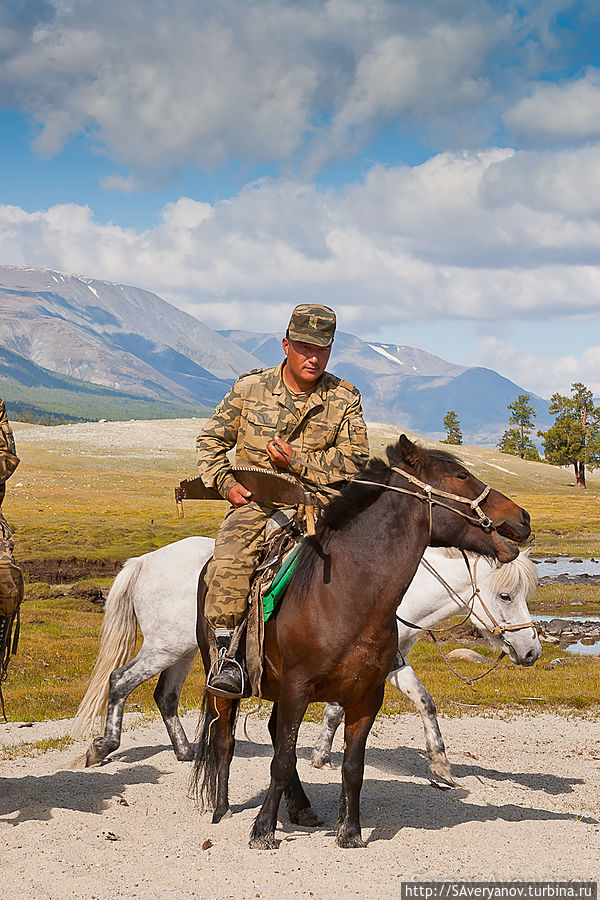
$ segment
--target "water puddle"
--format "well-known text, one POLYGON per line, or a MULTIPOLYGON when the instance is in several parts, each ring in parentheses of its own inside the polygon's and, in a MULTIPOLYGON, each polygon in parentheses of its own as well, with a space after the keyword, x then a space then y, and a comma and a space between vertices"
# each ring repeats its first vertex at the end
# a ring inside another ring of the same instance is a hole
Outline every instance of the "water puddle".
POLYGON ((534 614, 535 621, 548 622, 558 619, 576 623, 600 623, 600 616, 579 616, 575 615, 561 616, 552 615, 534 614))
POLYGON ((589 643, 582 641, 577 641, 571 644, 564 644, 559 641, 558 647, 568 653, 574 655, 592 655, 594 656, 600 653, 600 640, 589 643))
POLYGON ((594 558, 584 559, 559 556, 535 561, 540 583, 545 584, 560 581, 566 581, 575 583, 579 581, 589 583, 600 582, 600 560, 594 558))
POLYGON ((559 637, 559 641, 554 645, 572 655, 595 655, 600 653, 600 616, 576 616, 560 617, 549 615, 534 614, 534 621, 542 623, 559 622, 565 622, 569 631, 574 631, 576 634, 566 635, 560 633, 560 629, 547 631, 547 633, 559 637), (585 635, 587 630, 589 634, 585 635))

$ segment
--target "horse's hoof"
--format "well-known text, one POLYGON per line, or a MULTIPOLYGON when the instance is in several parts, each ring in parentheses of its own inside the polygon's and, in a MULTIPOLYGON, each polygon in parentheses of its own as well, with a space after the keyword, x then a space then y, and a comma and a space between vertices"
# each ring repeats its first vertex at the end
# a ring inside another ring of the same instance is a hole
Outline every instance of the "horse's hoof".
POLYGON ((321 826, 325 823, 319 818, 311 807, 305 807, 297 812, 296 816, 292 822, 303 827, 316 827, 321 826))
POLYGON ((364 848, 368 845, 363 841, 360 832, 352 835, 348 835, 343 833, 338 833, 336 839, 336 843, 339 847, 345 849, 360 848, 364 848))
POLYGON ((222 809, 216 809, 213 814, 212 819, 212 824, 217 824, 223 819, 232 817, 231 808, 227 807, 222 809))
POLYGON ((98 765, 104 761, 105 757, 104 755, 98 753, 92 745, 87 751, 85 757, 85 767, 89 767, 93 766, 98 765))
POLYGON ((331 767, 331 758, 329 753, 325 752, 320 752, 316 750, 313 750, 311 761, 311 766, 318 768, 322 768, 327 765, 331 767))
POLYGON ((448 788, 455 787, 457 786, 452 776, 449 762, 446 760, 437 760, 431 762, 429 767, 432 774, 448 788))
POLYGON ((265 835, 259 836, 252 835, 249 842, 250 849, 267 850, 275 850, 279 848, 281 841, 275 838, 273 833, 265 835))

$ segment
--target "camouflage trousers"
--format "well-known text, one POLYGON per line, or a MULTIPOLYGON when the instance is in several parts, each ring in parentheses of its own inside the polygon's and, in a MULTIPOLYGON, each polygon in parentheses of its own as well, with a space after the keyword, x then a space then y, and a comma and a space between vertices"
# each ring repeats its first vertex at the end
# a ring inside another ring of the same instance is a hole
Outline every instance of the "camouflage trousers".
POLYGON ((213 558, 208 566, 205 578, 208 590, 205 602, 205 616, 211 626, 233 628, 243 620, 246 614, 251 580, 259 559, 261 545, 264 541, 265 529, 273 509, 252 502, 241 507, 231 509, 224 519, 216 538, 213 558))
POLYGON ((14 542, 11 531, 0 509, 0 617, 12 616, 22 601, 24 592, 22 572, 16 565, 13 554, 14 542))

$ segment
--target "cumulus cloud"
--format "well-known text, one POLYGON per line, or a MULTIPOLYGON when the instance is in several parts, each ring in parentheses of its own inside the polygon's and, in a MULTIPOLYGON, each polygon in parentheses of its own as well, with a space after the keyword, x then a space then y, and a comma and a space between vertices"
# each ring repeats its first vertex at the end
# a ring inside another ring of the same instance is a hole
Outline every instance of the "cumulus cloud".
POLYGON ((249 162, 290 163, 306 157, 313 170, 364 141, 384 122, 402 129, 416 126, 477 131, 477 112, 490 98, 499 79, 506 85, 505 63, 513 63, 517 81, 531 77, 533 45, 544 59, 543 37, 555 15, 557 4, 536 4, 536 14, 513 14, 483 0, 378 0, 372 4, 354 0, 255 0, 251 4, 240 0, 171 0, 105 0, 101 3, 38 0, 13 6, 19 13, 0 12, 3 56, 0 65, 0 102, 28 112, 40 127, 34 144, 40 153, 57 154, 72 135, 84 133, 118 163, 146 170, 192 165, 211 168, 233 158, 249 162))
POLYGON ((600 138, 600 68, 590 68, 582 78, 555 84, 549 83, 538 84, 530 95, 524 98, 506 112, 504 118, 507 125, 513 132, 520 143, 527 146, 569 146, 600 138))
POLYGON ((407 321, 424 322, 451 319, 486 322, 599 313, 600 286, 600 206, 587 178, 600 169, 600 147, 538 155, 501 149, 472 154, 442 154, 417 167, 373 168, 364 179, 340 193, 293 181, 266 179, 244 187, 237 196, 211 204, 184 197, 165 206, 159 223, 143 232, 97 222, 89 208, 66 204, 30 214, 16 207, 0 207, 0 259, 10 264, 46 266, 137 285, 153 290, 215 327, 235 327, 259 320, 262 327, 279 327, 290 304, 304 300, 329 301, 343 311, 347 322, 362 332, 407 321), (555 179, 561 186, 549 199, 547 189, 555 179))
POLYGON ((517 384, 527 385, 527 389, 548 399, 553 393, 570 394, 570 385, 576 382, 583 382, 596 397, 600 397, 600 345, 590 347, 578 356, 572 355, 546 357, 522 352, 507 341, 494 337, 481 340, 477 348, 477 356, 480 364, 497 370, 517 384))

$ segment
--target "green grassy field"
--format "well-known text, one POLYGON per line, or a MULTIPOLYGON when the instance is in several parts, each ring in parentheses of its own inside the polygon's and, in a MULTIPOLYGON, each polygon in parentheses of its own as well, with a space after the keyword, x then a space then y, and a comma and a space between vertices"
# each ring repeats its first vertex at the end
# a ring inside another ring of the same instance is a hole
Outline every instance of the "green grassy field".
MULTIPOLYGON (((15 433, 22 464, 8 484, 4 511, 15 532, 17 557, 30 573, 22 615, 22 632, 18 656, 12 661, 4 691, 9 719, 19 721, 72 716, 82 696, 97 653, 102 612, 91 599, 100 588, 108 589, 112 578, 99 574, 98 563, 112 573, 123 560, 193 534, 215 535, 227 506, 219 502, 187 502, 185 519, 177 519, 172 490, 181 478, 194 474, 193 440, 198 429, 198 420, 182 422, 114 423, 85 440, 85 426, 38 427, 17 425, 15 433), (76 576, 75 582, 53 584, 48 574, 70 563, 76 576)), ((548 644, 539 663, 529 670, 505 662, 472 690, 448 671, 431 642, 421 641, 414 650, 410 661, 436 700, 439 710, 450 715, 472 710, 560 708, 571 711, 600 711, 600 659, 570 657, 553 669, 551 659, 568 655, 548 644)), ((600 555, 600 477, 591 475, 586 493, 573 488, 571 472, 537 463, 529 463, 483 448, 457 448, 458 453, 478 476, 511 496, 530 511, 535 535, 534 550, 539 555, 563 553, 585 556, 600 555)), ((540 587, 533 609, 552 614, 590 614, 600 609, 600 587, 581 585, 540 587)), ((198 706, 204 679, 197 662, 183 692, 183 707, 198 706)), ((380 452, 401 430, 376 425, 370 429, 373 452, 380 452)), ((128 709, 153 710, 153 682, 134 691, 128 709)), ((407 700, 387 688, 383 712, 392 713, 410 708, 407 700)), ((478 668, 463 663, 464 671, 475 675, 478 668)))

